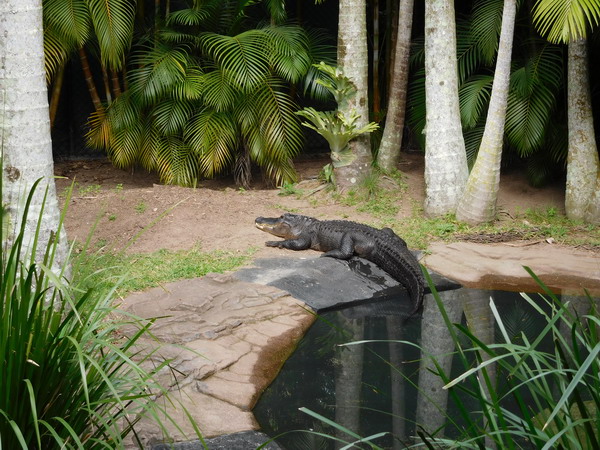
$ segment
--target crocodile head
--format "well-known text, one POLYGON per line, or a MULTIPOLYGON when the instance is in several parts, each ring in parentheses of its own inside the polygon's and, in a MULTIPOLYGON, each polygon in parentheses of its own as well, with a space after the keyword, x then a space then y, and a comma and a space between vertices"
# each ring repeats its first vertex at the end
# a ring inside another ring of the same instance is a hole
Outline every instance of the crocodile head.
POLYGON ((263 231, 285 239, 297 239, 308 227, 318 220, 311 217, 290 213, 286 213, 281 216, 276 218, 270 218, 260 217, 256 218, 255 223, 256 227, 263 231))

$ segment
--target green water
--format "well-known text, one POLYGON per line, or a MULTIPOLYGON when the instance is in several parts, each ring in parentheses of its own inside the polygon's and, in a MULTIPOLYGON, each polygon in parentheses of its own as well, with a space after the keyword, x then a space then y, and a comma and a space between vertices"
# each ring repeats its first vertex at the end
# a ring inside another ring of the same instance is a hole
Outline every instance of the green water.
MULTIPOLYGON (((419 367, 424 354, 419 347, 439 355, 450 353, 454 347, 432 296, 427 297, 423 314, 407 320, 393 313, 397 309, 392 299, 369 307, 365 306, 322 314, 303 339, 274 382, 263 394, 254 411, 263 431, 272 437, 285 433, 276 440, 285 450, 334 448, 333 441, 301 430, 310 430, 336 435, 335 429, 300 411, 299 407, 305 407, 364 436, 387 431, 386 436, 376 440, 377 445, 386 448, 403 448, 412 443, 418 413, 421 422, 433 427, 450 417, 456 424, 445 429, 446 436, 452 436, 461 425, 460 416, 448 399, 447 393, 426 370, 419 367), (348 342, 364 340, 377 341, 359 345, 343 346, 348 342)), ((501 336, 488 305, 491 296, 508 334, 518 341, 522 333, 533 341, 547 324, 519 293, 461 289, 441 293, 451 322, 469 324, 485 342, 492 342, 501 336)), ((453 375, 458 375, 464 371, 456 357, 441 358, 453 375)), ((552 342, 544 341, 539 345, 552 349, 552 342)), ((500 373, 497 390, 502 391, 500 373)), ((548 306, 540 300, 539 304, 547 310, 548 306)))

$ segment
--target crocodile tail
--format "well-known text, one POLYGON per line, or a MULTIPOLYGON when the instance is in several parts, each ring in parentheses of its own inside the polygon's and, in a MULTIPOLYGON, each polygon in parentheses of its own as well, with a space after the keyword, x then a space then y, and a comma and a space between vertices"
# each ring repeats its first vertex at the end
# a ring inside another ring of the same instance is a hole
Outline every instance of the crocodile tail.
POLYGON ((415 256, 405 247, 401 247, 381 245, 377 252, 368 259, 384 270, 403 286, 409 294, 413 308, 410 314, 412 316, 422 307, 425 288, 425 280, 419 263, 415 256))

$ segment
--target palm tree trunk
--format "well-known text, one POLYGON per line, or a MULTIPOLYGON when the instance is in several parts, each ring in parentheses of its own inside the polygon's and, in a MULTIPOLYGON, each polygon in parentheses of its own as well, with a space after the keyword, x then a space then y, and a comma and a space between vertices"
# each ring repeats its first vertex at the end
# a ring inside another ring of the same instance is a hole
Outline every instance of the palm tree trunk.
POLYGON ((425 60, 426 82, 426 118, 425 175, 426 189, 425 212, 432 217, 454 212, 458 202, 463 193, 468 175, 468 171, 465 147, 460 118, 456 53, 456 34, 454 4, 452 0, 425 0, 425 60))
POLYGON ((502 149, 510 78, 511 57, 516 15, 516 0, 505 0, 503 9, 502 24, 495 72, 487 118, 483 136, 476 161, 469 177, 465 191, 458 204, 456 215, 458 220, 473 224, 492 221, 496 215, 496 205, 499 186, 502 149))
MULTIPOLYGON (((357 92, 354 98, 345 105, 339 105, 339 109, 348 117, 353 109, 361 116, 357 123, 357 129, 369 124, 368 77, 368 60, 366 18, 366 0, 339 0, 338 49, 337 65, 343 69, 344 73, 356 86, 357 92)), ((357 186, 371 171, 371 164, 372 160, 369 134, 365 134, 350 142, 350 147, 355 159, 347 165, 335 168, 334 174, 337 188, 341 190, 346 190, 357 186)))
MULTIPOLYGON (((446 374, 450 374, 455 346, 442 315, 433 296, 426 296, 424 304, 421 331, 421 342, 420 346, 422 353, 419 372, 416 420, 417 426, 422 426, 426 432, 432 433, 442 428, 446 420, 446 413, 448 397, 448 390, 443 389, 444 382, 442 378, 436 374, 437 369, 433 361, 434 359, 446 374)), ((460 322, 463 311, 463 290, 454 290, 441 293, 447 315, 452 323, 460 322)), ((440 431, 435 437, 442 437, 444 431, 440 431)))
MULTIPOLYGON (((598 193, 594 194, 600 166, 595 137, 589 80, 587 48, 586 39, 569 42, 568 49, 568 153, 567 174, 565 198, 565 208, 567 216, 574 220, 581 220, 586 218, 585 212, 588 207, 595 208, 590 202, 593 194, 598 199, 598 193)), ((597 213, 595 221, 599 220, 597 213)))
MULTIPOLYGON (((364 351, 364 345, 353 345, 351 346, 338 348, 338 359, 335 372, 335 397, 336 401, 335 422, 340 425, 356 433, 360 432, 360 399, 361 395, 364 351)), ((344 319, 343 329, 350 332, 352 341, 359 341, 363 339, 364 335, 364 323, 363 319, 344 319)), ((338 429, 335 436, 346 441, 353 438, 338 429)), ((342 443, 336 441, 336 448, 342 448, 342 443)))
POLYGON ((91 98, 96 111, 100 111, 103 107, 96 87, 94 81, 87 56, 87 55, 83 47, 79 47, 79 52, 80 60, 86 83, 91 98))
POLYGON ((401 0, 398 18, 398 28, 394 58, 393 76, 390 85, 387 114, 384 131, 379 150, 377 160, 379 167, 385 171, 390 171, 396 168, 399 160, 406 112, 406 103, 409 68, 409 60, 414 0, 401 0))
POLYGON ((59 102, 63 84, 66 62, 58 70, 54 79, 51 95, 49 108, 49 112, 50 126, 52 131, 54 124, 55 120, 58 109, 59 102))
MULTIPOLYGON (((2 127, 0 148, 2 159, 2 201, 13 225, 20 226, 21 201, 38 179, 43 179, 31 204, 29 220, 26 226, 24 244, 30 245, 36 230, 39 214, 43 210, 37 257, 39 261, 47 243, 52 239, 59 228, 60 214, 55 190, 47 90, 44 65, 42 12, 42 0, 3 0, 0 4, 0 52, 3 60, 0 75, 0 122, 2 127), (44 191, 47 186, 48 194, 44 203, 44 191)), ((60 267, 67 257, 68 247, 64 230, 60 234, 54 268, 60 267)), ((2 244, 10 245, 10 241, 2 244)))
POLYGON ((372 35, 373 48, 372 53, 372 87, 373 99, 372 98, 373 105, 373 117, 378 118, 381 110, 381 98, 379 78, 380 52, 380 34, 379 11, 380 5, 378 0, 372 0, 372 6, 371 4, 373 18, 372 23, 373 30, 372 35))

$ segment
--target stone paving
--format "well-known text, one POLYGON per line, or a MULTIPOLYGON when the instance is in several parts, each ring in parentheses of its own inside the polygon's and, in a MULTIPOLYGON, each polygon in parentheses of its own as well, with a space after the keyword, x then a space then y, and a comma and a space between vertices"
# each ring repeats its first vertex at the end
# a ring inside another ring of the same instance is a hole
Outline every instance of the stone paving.
MULTIPOLYGON (((176 403, 172 406, 161 399, 181 429, 170 427, 169 434, 176 441, 197 439, 183 408, 185 408, 196 422, 205 438, 238 432, 259 429, 251 410, 261 393, 272 380, 299 340, 314 320, 314 315, 305 308, 303 303, 278 288, 239 281, 230 275, 210 274, 202 278, 185 280, 131 295, 123 301, 121 308, 143 318, 159 317, 152 329, 152 333, 160 343, 160 349, 153 357, 154 363, 160 364, 164 359, 171 359, 171 369, 163 369, 161 382, 162 386, 171 386, 171 398, 176 403)), ((165 441, 165 436, 151 420, 143 420, 135 427, 146 449, 165 441)), ((140 345, 156 346, 157 342, 146 338, 140 345)))
MULTIPOLYGON (((330 306, 341 307, 340 298, 351 303, 360 300, 371 301, 389 297, 386 307, 403 308, 408 301, 384 272, 361 261, 348 262, 315 257, 257 260, 254 267, 223 275, 210 274, 201 278, 180 281, 147 291, 133 294, 123 301, 122 307, 141 318, 159 318, 151 329, 161 348, 153 360, 156 365, 169 358, 173 369, 162 372, 162 386, 171 386, 171 396, 177 405, 164 403, 180 428, 170 427, 169 434, 174 441, 184 441, 173 448, 184 449, 202 448, 182 407, 186 409, 198 425, 204 438, 231 435, 238 440, 236 444, 226 438, 209 443, 209 449, 243 450, 257 448, 256 440, 265 442, 267 437, 255 431, 259 428, 251 411, 263 390, 268 386, 315 318, 308 306, 317 312, 330 306)), ((581 291, 582 286, 596 290, 600 285, 600 259, 593 255, 546 245, 519 247, 457 243, 433 245, 431 253, 421 261, 430 269, 452 277, 457 281, 471 287, 522 289, 533 286, 531 279, 521 266, 528 265, 546 282, 553 286, 564 286, 581 291)), ((140 422, 136 428, 145 448, 164 448, 165 435, 149 420, 140 422)), ((435 277, 436 286, 452 290, 456 285, 446 279, 435 277)), ((147 339, 144 344, 155 347, 157 342, 147 339)), ((277 449, 276 444, 270 444, 269 449, 277 449)))

